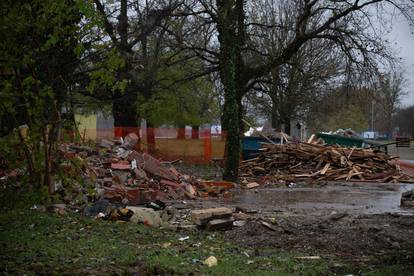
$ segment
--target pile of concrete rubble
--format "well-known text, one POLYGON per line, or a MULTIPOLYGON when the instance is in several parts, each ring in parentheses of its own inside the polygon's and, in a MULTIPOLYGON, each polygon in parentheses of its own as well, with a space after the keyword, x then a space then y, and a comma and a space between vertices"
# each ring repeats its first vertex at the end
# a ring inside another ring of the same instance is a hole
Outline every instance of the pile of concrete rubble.
POLYGON ((65 203, 80 210, 87 208, 89 215, 95 215, 111 217, 117 216, 127 218, 129 213, 125 210, 111 214, 105 206, 97 207, 95 211, 90 209, 91 205, 104 200, 119 206, 137 206, 152 205, 153 209, 164 209, 163 202, 170 200, 186 200, 201 197, 216 196, 222 193, 226 195, 228 189, 234 187, 234 183, 219 183, 203 180, 193 176, 179 173, 170 162, 162 162, 149 154, 133 150, 139 138, 131 132, 124 139, 102 140, 99 144, 90 146, 74 144, 60 144, 60 159, 65 162, 59 162, 56 172, 63 172, 75 179, 79 177, 83 179, 84 184, 66 185, 57 181, 56 190, 62 194, 65 203))

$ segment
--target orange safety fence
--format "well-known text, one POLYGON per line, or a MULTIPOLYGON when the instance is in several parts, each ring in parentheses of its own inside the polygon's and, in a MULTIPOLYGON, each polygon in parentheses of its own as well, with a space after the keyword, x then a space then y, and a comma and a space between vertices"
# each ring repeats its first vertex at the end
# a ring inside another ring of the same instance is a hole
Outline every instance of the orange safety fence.
MULTIPOLYGON (((224 159, 225 145, 225 135, 216 129, 206 128, 201 128, 197 131, 190 128, 172 128, 168 127, 154 128, 122 127, 115 127, 113 128, 98 129, 90 128, 82 128, 78 130, 82 140, 91 140, 99 142, 103 139, 113 139, 119 137, 124 137, 130 133, 134 133, 138 136, 139 141, 134 148, 136 150, 150 153, 154 156, 167 161, 181 160, 190 163, 196 163, 205 164, 215 162, 221 163, 224 159)), ((74 138, 73 134, 68 137, 74 138)))

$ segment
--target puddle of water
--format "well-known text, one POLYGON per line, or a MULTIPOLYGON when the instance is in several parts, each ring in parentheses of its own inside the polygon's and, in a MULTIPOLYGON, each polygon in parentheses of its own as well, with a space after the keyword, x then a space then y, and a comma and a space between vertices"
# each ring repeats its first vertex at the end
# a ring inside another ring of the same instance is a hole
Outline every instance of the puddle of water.
POLYGON ((233 192, 234 197, 226 202, 232 205, 237 205, 249 208, 259 209, 264 211, 273 210, 280 207, 295 210, 301 210, 308 211, 312 210, 345 211, 351 213, 367 214, 392 213, 414 213, 414 209, 408 209, 400 208, 400 204, 401 194, 405 191, 414 189, 414 184, 384 184, 366 183, 334 184, 332 183, 326 186, 317 188, 289 188, 277 189, 275 188, 251 190, 238 190, 233 192))

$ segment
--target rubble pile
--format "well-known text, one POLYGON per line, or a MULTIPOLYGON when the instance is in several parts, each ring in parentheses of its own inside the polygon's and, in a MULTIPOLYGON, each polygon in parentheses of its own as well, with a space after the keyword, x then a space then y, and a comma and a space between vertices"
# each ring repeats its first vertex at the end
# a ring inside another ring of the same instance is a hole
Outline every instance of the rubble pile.
MULTIPOLYGON (((104 140, 99 143, 97 147, 73 144, 65 144, 61 145, 60 150, 63 160, 69 161, 60 164, 59 170, 69 171, 75 167, 86 181, 92 183, 92 190, 94 190, 94 194, 88 193, 89 198, 93 197, 91 201, 96 201, 102 199, 120 203, 124 205, 139 205, 148 204, 157 201, 172 200, 193 199, 199 196, 208 196, 216 193, 220 193, 220 190, 214 189, 207 182, 189 175, 181 174, 168 162, 163 162, 146 153, 138 152, 133 149, 137 141, 132 135, 127 135, 125 139, 115 140, 104 140)), ((70 205, 77 205, 73 201, 74 196, 73 193, 65 197, 67 203, 73 203, 70 205)))
POLYGON ((364 181, 387 182, 405 182, 410 183, 414 182, 414 178, 401 172, 399 165, 394 162, 395 158, 374 149, 349 148, 331 145, 325 145, 313 143, 301 143, 289 143, 281 145, 267 144, 263 146, 262 152, 258 157, 243 161, 240 166, 241 176, 249 177, 258 176, 269 175, 279 180, 291 181, 308 179, 338 181, 364 181))

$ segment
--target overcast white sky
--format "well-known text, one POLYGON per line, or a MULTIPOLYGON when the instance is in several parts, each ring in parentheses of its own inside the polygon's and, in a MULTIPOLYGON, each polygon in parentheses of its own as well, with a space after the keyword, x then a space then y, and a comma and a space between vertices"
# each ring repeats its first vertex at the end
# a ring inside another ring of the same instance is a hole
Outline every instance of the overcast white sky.
POLYGON ((388 35, 391 42, 391 45, 403 60, 403 65, 406 71, 405 76, 407 80, 407 84, 406 89, 409 94, 402 99, 402 104, 405 106, 414 104, 414 35, 410 29, 408 23, 402 18, 393 21, 392 32, 388 35))

